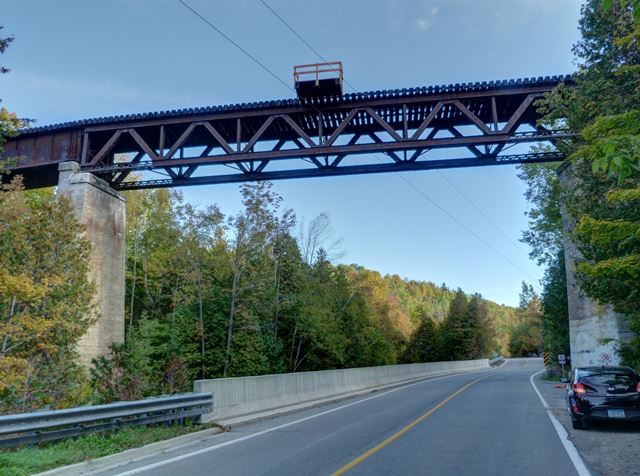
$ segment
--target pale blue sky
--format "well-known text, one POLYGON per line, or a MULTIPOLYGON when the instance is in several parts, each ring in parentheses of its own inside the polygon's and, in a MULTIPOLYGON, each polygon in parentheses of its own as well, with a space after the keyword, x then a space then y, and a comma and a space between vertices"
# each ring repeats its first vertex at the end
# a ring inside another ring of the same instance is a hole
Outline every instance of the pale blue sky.
MULTIPOLYGON (((292 93, 174 0, 0 0, 0 24, 17 39, 1 60, 13 72, 0 78, 0 97, 7 108, 37 120, 39 125, 97 116, 291 97, 292 93)), ((580 1, 574 0, 266 0, 328 60, 343 60, 346 79, 360 91, 445 83, 563 74, 573 71, 570 48, 576 40, 580 1)), ((344 262, 354 262, 379 271, 463 288, 501 303, 516 304, 521 279, 537 285, 543 271, 494 228, 447 183, 438 171, 406 173, 404 177, 507 257, 515 267, 453 221, 394 174, 277 181, 274 188, 299 215, 309 219, 324 211, 330 215, 337 236, 343 237, 344 262)), ((188 0, 190 4, 287 82, 292 82, 292 65, 316 62, 317 58, 257 0, 214 1, 188 0)), ((524 189, 513 166, 448 170, 442 172, 515 241, 526 227, 524 189)), ((224 212, 232 213, 240 207, 237 185, 184 188, 186 199, 197 204, 218 203, 224 212)))

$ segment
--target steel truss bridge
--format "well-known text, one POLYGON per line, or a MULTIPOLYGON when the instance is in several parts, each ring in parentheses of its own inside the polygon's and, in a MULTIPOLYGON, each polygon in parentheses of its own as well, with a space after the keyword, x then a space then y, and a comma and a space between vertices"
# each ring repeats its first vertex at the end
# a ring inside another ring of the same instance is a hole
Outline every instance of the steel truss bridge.
POLYGON ((82 170, 99 176, 119 190, 311 177, 539 162, 556 162, 564 159, 560 152, 530 152, 509 150, 521 144, 551 143, 572 137, 570 131, 540 127, 535 101, 560 83, 572 83, 570 75, 378 91, 308 99, 293 99, 99 118, 28 129, 5 144, 5 157, 18 157, 19 161, 11 170, 24 176, 27 188, 57 184, 57 163, 73 160, 79 162, 82 170))

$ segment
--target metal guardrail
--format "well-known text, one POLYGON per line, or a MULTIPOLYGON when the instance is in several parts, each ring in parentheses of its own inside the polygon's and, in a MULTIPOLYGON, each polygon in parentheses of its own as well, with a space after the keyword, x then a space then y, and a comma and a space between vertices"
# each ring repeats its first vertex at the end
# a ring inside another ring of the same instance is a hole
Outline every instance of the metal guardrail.
POLYGON ((134 401, 124 401, 103 405, 86 406, 66 409, 0 416, 0 448, 5 448, 57 440, 77 436, 91 432, 104 431, 134 425, 146 425, 164 422, 172 422, 181 423, 186 418, 198 419, 203 414, 211 412, 213 408, 213 396, 209 393, 188 393, 176 395, 157 397, 134 401))
POLYGON ((489 365, 493 367, 493 366, 497 366, 504 362, 505 361, 504 357, 500 356, 498 356, 494 358, 489 360, 489 365))

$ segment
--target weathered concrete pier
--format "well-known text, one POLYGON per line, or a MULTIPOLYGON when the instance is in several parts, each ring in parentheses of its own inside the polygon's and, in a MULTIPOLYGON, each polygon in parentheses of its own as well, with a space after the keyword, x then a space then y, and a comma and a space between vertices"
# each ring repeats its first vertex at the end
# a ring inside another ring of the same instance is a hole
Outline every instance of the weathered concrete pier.
POLYGON ((91 246, 89 268, 89 277, 96 289, 94 301, 97 320, 79 342, 79 351, 84 365, 90 365, 93 358, 108 354, 110 344, 117 342, 122 342, 124 337, 125 265, 125 224, 126 200, 122 194, 114 190, 103 180, 90 173, 81 172, 78 162, 65 162, 59 164, 58 194, 68 198, 79 222, 85 226, 86 236, 91 246))
MULTIPOLYGON (((631 336, 628 319, 624 316, 614 311, 612 306, 602 304, 587 296, 581 290, 575 274, 575 264, 583 258, 571 236, 574 224, 567 211, 563 211, 563 241, 565 256, 571 356, 571 366, 576 367, 599 365, 619 365, 621 361, 618 351, 621 344, 629 340, 631 336)), ((558 171, 561 186, 566 192, 576 189, 576 180, 573 167, 567 163, 562 165, 558 171)))

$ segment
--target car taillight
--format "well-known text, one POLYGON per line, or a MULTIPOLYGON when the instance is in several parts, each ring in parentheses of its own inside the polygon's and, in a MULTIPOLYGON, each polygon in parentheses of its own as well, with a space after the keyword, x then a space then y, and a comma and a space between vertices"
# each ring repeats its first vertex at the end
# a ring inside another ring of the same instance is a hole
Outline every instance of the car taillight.
POLYGON ((636 390, 639 394, 640 392, 640 383, 639 381, 636 387, 636 390))
POLYGON ((587 390, 585 385, 581 383, 577 383, 572 385, 572 390, 573 388, 574 393, 579 394, 585 394, 587 390))

